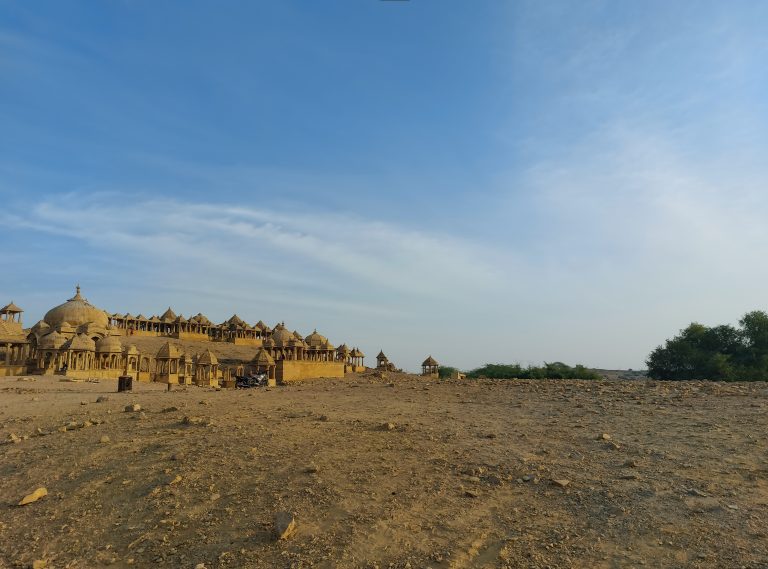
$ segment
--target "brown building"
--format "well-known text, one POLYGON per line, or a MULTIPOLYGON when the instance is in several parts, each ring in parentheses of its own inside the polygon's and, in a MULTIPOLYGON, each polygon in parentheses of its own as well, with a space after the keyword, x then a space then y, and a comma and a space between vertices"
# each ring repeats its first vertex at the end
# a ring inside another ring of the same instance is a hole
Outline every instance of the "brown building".
POLYGON ((75 296, 48 311, 42 320, 25 333, 21 323, 22 310, 12 303, 0 310, 0 375, 17 375, 26 373, 57 374, 80 379, 115 378, 127 373, 139 381, 157 381, 170 384, 195 384, 203 386, 219 386, 223 380, 231 384, 231 371, 229 367, 221 366, 215 353, 209 348, 194 356, 185 353, 176 345, 167 341, 156 354, 143 354, 133 345, 124 346, 123 341, 133 336, 153 336, 250 345, 258 348, 251 365, 266 371, 270 378, 283 382, 319 377, 343 377, 346 371, 364 371, 363 354, 358 350, 337 350, 329 340, 315 330, 304 339, 297 331, 290 332, 282 322, 271 329, 261 321, 252 326, 236 315, 216 326, 201 313, 186 319, 169 308, 160 316, 110 315, 84 299, 78 285, 75 296))

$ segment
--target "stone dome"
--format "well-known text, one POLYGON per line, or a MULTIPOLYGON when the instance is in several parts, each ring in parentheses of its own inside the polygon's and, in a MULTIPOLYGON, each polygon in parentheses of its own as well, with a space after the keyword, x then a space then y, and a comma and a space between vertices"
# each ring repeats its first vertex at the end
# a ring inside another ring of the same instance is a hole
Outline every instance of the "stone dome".
POLYGON ((216 355, 209 349, 208 349, 198 356, 197 361, 198 365, 218 365, 218 359, 216 355))
POLYGON ((271 338, 273 341, 275 346, 279 347, 284 346, 288 346, 292 340, 295 341, 296 339, 293 334, 283 327, 281 326, 275 328, 272 333, 271 338))
POLYGON ((55 349, 57 350, 63 346, 66 341, 66 337, 59 333, 55 331, 41 338, 39 342, 38 348, 42 350, 45 349, 55 349))
POLYGON ((75 327, 92 324, 102 328, 107 328, 109 324, 109 317, 106 312, 94 306, 81 296, 79 286, 77 286, 75 296, 64 303, 55 307, 46 313, 44 320, 49 326, 54 327, 67 323, 75 327))
POLYGON ((431 366, 437 366, 439 365, 437 361, 430 355, 422 362, 422 366, 426 367, 431 366))
POLYGON ((177 359, 181 357, 181 352, 177 346, 167 341, 160 349, 157 354, 155 358, 162 359, 177 359))
POLYGON ((50 327, 45 321, 41 320, 40 319, 30 330, 34 333, 44 333, 50 331, 50 327))
POLYGON ((305 338, 305 342, 312 348, 316 348, 325 349, 325 345, 329 340, 315 330, 305 338))
POLYGON ((83 351, 95 351, 95 342, 85 334, 78 334, 69 340, 62 348, 66 350, 83 351))
POLYGON ((260 348, 255 355, 251 362, 252 363, 263 366, 268 366, 275 365, 275 361, 266 350, 260 348))
POLYGON ((96 351, 102 353, 121 353, 123 349, 122 344, 120 340, 117 336, 106 336, 97 342, 96 343, 96 351))

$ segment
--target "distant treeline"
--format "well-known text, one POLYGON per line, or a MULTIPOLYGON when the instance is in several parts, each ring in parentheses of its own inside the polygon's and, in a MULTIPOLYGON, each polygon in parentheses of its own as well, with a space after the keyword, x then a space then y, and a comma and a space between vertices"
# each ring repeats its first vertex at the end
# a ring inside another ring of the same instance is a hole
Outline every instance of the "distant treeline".
MULTIPOLYGON (((601 378, 600 374, 582 365, 572 367, 560 362, 544 363, 544 366, 530 366, 524 367, 518 364, 488 364, 465 373, 470 378, 510 379, 514 378, 523 379, 587 379, 592 380, 601 378)), ((439 369, 440 378, 448 378, 457 369, 449 366, 444 366, 439 369)))
POLYGON ((739 322, 738 328, 728 325, 709 327, 693 322, 679 334, 651 352, 647 361, 649 376, 654 379, 673 380, 705 379, 725 381, 768 381, 768 313, 761 311, 753 311, 746 314, 739 322))

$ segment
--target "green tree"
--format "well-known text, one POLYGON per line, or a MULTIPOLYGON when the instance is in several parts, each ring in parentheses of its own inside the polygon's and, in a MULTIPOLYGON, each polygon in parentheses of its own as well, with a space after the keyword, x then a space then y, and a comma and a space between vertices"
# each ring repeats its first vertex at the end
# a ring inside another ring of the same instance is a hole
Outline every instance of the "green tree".
POLYGON ((677 335, 652 351, 647 360, 649 376, 656 379, 683 380, 693 379, 732 380, 768 380, 768 314, 762 311, 748 312, 740 321, 738 329, 728 325, 709 327, 696 323, 691 324, 677 335))
POLYGON ((763 311, 753 311, 746 314, 740 321, 743 338, 743 352, 739 362, 741 374, 747 379, 768 379, 768 314, 763 311))

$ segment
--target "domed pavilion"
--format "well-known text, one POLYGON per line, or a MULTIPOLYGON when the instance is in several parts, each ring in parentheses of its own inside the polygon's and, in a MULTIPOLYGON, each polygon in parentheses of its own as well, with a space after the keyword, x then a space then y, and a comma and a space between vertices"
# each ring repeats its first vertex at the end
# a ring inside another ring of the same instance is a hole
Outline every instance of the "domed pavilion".
POLYGON ((29 343, 23 329, 21 316, 24 311, 12 302, 0 309, 0 376, 24 374, 25 370, 25 363, 31 352, 29 343))
POLYGON ((75 296, 48 311, 42 320, 52 329, 59 330, 65 323, 76 329, 76 333, 84 333, 91 337, 96 336, 100 338, 104 336, 109 325, 110 316, 105 311, 96 307, 87 301, 81 294, 80 286, 78 284, 75 296))

